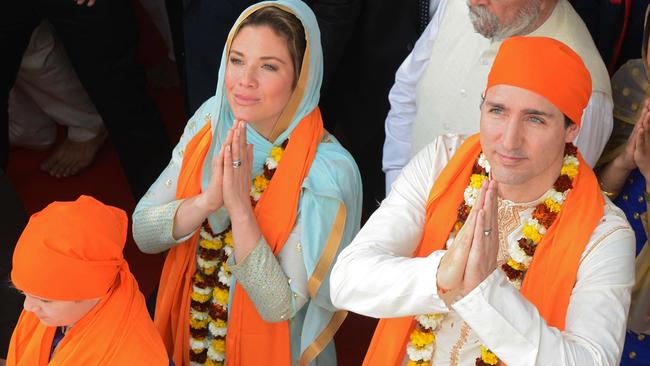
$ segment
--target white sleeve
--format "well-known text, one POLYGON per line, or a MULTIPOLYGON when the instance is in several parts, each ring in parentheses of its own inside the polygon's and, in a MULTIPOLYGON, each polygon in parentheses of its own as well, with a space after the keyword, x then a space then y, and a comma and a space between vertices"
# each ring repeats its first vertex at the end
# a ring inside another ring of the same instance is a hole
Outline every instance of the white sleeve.
POLYGON ((564 332, 548 325, 540 315, 536 307, 521 295, 508 281, 502 271, 496 270, 479 286, 452 306, 490 350, 494 352, 502 361, 511 366, 545 365, 588 366, 618 365, 622 353, 631 287, 634 282, 634 234, 627 225, 611 228, 604 238, 600 237, 580 264, 567 312, 564 332))
POLYGON ((580 132, 575 142, 587 163, 593 168, 598 160, 611 134, 613 127, 613 103, 611 97, 604 93, 600 92, 593 92, 587 106, 584 110, 580 132))
POLYGON ((395 76, 395 82, 390 91, 388 96, 391 107, 388 113, 385 123, 385 131, 386 137, 383 150, 383 170, 386 174, 386 189, 388 194, 391 185, 401 169, 407 164, 411 155, 411 132, 416 113, 415 91, 417 83, 428 64, 434 42, 437 36, 442 16, 447 0, 441 0, 436 5, 436 12, 425 30, 415 44, 413 49, 398 69, 395 76))
POLYGON ((411 258, 421 239, 425 217, 425 208, 429 192, 435 179, 460 143, 459 139, 449 140, 439 137, 426 147, 405 167, 395 183, 392 191, 370 218, 349 246, 339 255, 332 271, 330 292, 333 304, 337 307, 372 317, 385 318, 430 313, 444 313, 449 311, 437 294, 436 279, 437 268, 444 251, 435 251, 427 257, 411 258))

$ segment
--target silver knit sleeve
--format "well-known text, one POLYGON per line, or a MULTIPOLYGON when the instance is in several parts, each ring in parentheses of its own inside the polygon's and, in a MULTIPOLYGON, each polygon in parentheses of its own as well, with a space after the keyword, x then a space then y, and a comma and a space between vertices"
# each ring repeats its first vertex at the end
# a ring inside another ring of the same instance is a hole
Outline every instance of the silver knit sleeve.
MULTIPOLYGON (((261 317, 268 322, 277 322, 287 320, 293 317, 295 308, 292 301, 293 295, 288 278, 285 274, 280 264, 263 237, 261 237, 260 241, 244 260, 237 264, 229 264, 230 269, 236 280, 244 289, 255 305, 261 317)), ((233 263, 233 257, 229 262, 233 263)))
POLYGON ((164 252, 175 245, 184 241, 191 237, 193 232, 179 239, 173 239, 173 226, 175 214, 183 200, 176 200, 165 204, 144 208, 138 211, 133 214, 133 237, 139 249, 144 253, 153 254, 164 252))

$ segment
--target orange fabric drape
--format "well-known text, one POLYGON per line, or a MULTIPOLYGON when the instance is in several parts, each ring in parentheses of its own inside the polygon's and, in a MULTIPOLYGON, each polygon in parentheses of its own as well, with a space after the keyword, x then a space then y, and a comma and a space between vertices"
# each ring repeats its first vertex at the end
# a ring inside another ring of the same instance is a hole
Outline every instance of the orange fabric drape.
MULTIPOLYGON (((307 175, 323 133, 323 126, 320 112, 318 108, 303 118, 292 132, 286 150, 270 184, 255 208, 257 222, 268 244, 276 255, 280 252, 295 223, 302 183, 307 175)), ((169 351, 177 365, 189 365, 189 315, 191 279, 195 269, 195 259, 199 233, 171 249, 165 261, 158 295, 155 322, 169 351)), ((261 319, 254 305, 238 283, 234 290, 232 303, 229 308, 229 318, 226 353, 228 365, 247 365, 260 364, 289 365, 291 358, 288 322, 269 323, 261 319)), ((186 146, 176 194, 178 200, 200 194, 202 168, 212 141, 211 127, 208 122, 186 146)))
POLYGON ((125 263, 115 288, 83 318, 71 328, 59 344, 57 350, 52 359, 48 361, 56 328, 43 325, 35 315, 25 311, 21 314, 10 344, 7 360, 7 366, 110 365, 169 365, 169 358, 157 332, 151 321, 142 295, 139 291, 136 281, 125 263))
MULTIPOLYGON (((580 165, 578 175, 574 181, 573 188, 563 206, 561 212, 540 243, 522 285, 521 294, 536 306, 540 314, 550 326, 564 329, 566 313, 574 284, 581 256, 593 231, 603 214, 604 202, 594 173, 579 155, 580 165)), ((420 257, 429 256, 433 251, 443 249, 455 222, 457 210, 463 200, 463 193, 471 174, 473 165, 481 150, 479 134, 469 137, 451 159, 432 187, 427 203, 424 232, 415 256, 420 257)), ((380 320, 363 363, 363 366, 400 365, 404 357, 409 334, 414 326, 413 316, 400 318, 380 320)))
MULTIPOLYGON (((169 360, 165 348, 149 316, 144 299, 122 253, 127 233, 128 220, 124 211, 104 204, 88 196, 81 196, 78 200, 71 202, 54 202, 41 211, 33 215, 18 241, 13 257, 12 280, 16 287, 35 297, 58 301, 71 301, 99 298, 99 302, 71 327, 58 345, 57 350, 50 361, 50 354, 56 327, 44 325, 34 313, 23 310, 11 339, 6 363, 11 366, 78 365, 169 365, 169 360)), ((43 310, 36 307, 31 309, 40 315, 43 310)), ((58 314, 55 321, 62 321, 58 314)))

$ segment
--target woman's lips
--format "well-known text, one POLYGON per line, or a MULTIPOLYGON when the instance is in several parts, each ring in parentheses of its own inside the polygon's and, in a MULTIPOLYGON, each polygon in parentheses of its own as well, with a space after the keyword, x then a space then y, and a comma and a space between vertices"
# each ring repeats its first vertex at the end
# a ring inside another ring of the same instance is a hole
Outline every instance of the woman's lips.
POLYGON ((247 106, 255 104, 259 102, 259 98, 256 98, 251 96, 240 94, 234 94, 234 97, 235 101, 238 105, 247 106))

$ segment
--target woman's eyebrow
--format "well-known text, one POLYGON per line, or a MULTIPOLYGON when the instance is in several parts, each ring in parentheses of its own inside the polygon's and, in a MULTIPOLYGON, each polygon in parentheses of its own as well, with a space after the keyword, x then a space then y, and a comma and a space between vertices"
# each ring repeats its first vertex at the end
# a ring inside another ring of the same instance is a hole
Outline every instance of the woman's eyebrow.
POLYGON ((275 60, 279 62, 280 63, 285 64, 285 61, 277 57, 273 56, 264 56, 259 58, 262 60, 275 60))
MULTIPOLYGON (((262 60, 274 60, 280 63, 285 64, 286 64, 286 62, 280 58, 276 56, 263 56, 259 58, 262 60)), ((238 51, 235 49, 231 49, 229 53, 234 54, 241 57, 245 57, 245 56, 242 52, 238 51)))

